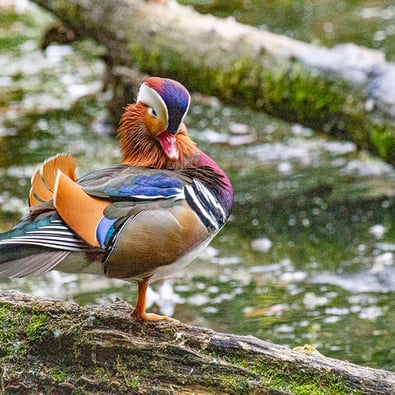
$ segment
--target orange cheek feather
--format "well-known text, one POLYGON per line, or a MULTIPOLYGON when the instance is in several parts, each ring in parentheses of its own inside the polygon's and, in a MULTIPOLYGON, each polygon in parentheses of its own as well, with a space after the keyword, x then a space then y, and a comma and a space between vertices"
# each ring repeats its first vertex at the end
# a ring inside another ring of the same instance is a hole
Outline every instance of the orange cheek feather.
POLYGON ((147 113, 146 112, 144 119, 144 124, 147 131, 154 136, 158 136, 159 135, 166 130, 167 126, 167 124, 159 119, 152 116, 147 113))

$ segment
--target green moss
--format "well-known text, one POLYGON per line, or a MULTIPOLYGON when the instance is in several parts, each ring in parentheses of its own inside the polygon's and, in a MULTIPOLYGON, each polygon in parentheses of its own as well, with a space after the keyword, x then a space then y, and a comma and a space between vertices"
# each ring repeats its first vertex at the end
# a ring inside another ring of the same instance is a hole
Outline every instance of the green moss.
POLYGON ((0 307, 0 356, 1 358, 0 363, 8 363, 8 361, 14 361, 24 357, 27 352, 27 348, 24 342, 20 341, 20 336, 25 320, 25 313, 23 310, 13 311, 7 306, 0 307))
POLYGON ((231 375, 226 375, 228 376, 224 376, 220 377, 221 384, 220 384, 219 388, 222 388, 226 393, 245 394, 250 394, 252 389, 250 384, 248 380, 247 379, 241 380, 238 376, 237 378, 231 375))
POLYGON ((11 51, 28 40, 28 37, 18 36, 19 37, 14 37, 0 38, 0 46, 1 50, 6 51, 11 51))
MULTIPOLYGON (((326 373, 322 375, 317 374, 317 371, 311 373, 305 370, 295 371, 289 364, 285 363, 280 366, 274 364, 262 363, 259 361, 250 361, 240 356, 233 355, 233 356, 226 355, 226 356, 217 355, 218 358, 221 358, 232 365, 241 367, 249 370, 257 376, 255 381, 267 387, 299 395, 330 395, 335 394, 339 395, 352 393, 350 389, 346 383, 342 381, 342 377, 334 374, 330 375, 326 373)), ((250 383, 247 381, 244 383, 237 383, 242 386, 237 389, 241 391, 246 390, 251 391, 250 383)), ((228 378, 227 383, 231 384, 232 381, 228 378)), ((358 393, 354 391, 353 394, 357 395, 358 393)), ((239 392, 242 393, 249 393, 247 392, 239 392)))
POLYGON ((288 371, 284 366, 283 371, 271 368, 267 370, 263 376, 264 377, 264 381, 268 386, 279 389, 288 391, 291 393, 296 393, 299 395, 316 395, 349 394, 351 390, 346 384, 342 382, 340 377, 333 375, 330 381, 328 374, 323 377, 316 374, 310 374, 304 371, 298 372, 293 371, 293 372, 288 371))
POLYGON ((373 145, 380 157, 390 162, 391 163, 395 163, 395 139, 394 128, 389 126, 373 126, 371 133, 371 141, 373 145))
MULTIPOLYGON (((344 82, 325 78, 321 75, 315 75, 300 64, 295 63, 291 69, 282 64, 262 71, 259 78, 261 88, 260 98, 257 102, 257 107, 273 115, 289 121, 295 121, 339 137, 349 137, 347 128, 350 105, 345 94, 348 88, 344 82)), ((355 121, 359 106, 358 103, 352 103, 353 110, 352 117, 355 121)))
POLYGON ((123 383, 130 389, 133 390, 138 390, 140 386, 139 379, 139 377, 131 374, 130 368, 128 364, 124 362, 121 358, 117 358, 115 367, 117 372, 122 378, 123 383))
POLYGON ((54 383, 60 383, 65 382, 68 376, 67 372, 58 367, 53 367, 55 368, 51 368, 49 372, 51 378, 54 383))
POLYGON ((26 328, 26 334, 27 338, 31 341, 41 341, 43 338, 48 332, 48 331, 45 325, 46 325, 48 316, 44 314, 37 314, 39 315, 34 315, 31 317, 29 322, 26 328))
POLYGON ((0 87, 0 107, 6 107, 10 104, 9 103, 14 101, 17 102, 22 100, 25 94, 23 90, 19 88, 15 87, 9 89, 9 88, 6 89, 2 87, 0 87))

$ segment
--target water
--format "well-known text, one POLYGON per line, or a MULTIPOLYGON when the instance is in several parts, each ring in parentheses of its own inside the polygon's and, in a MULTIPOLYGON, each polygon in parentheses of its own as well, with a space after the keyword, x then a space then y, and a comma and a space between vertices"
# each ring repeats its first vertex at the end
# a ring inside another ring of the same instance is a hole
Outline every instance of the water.
MULTIPOLYGON (((154 284, 148 295, 149 310, 171 315, 185 322, 209 327, 216 330, 255 336, 292 347, 309 343, 316 347, 322 354, 385 369, 395 370, 395 324, 394 213, 395 173, 393 168, 364 152, 358 152, 352 142, 326 140, 313 131, 300 125, 290 124, 247 109, 225 106, 215 98, 194 95, 187 122, 192 138, 224 167, 232 179, 235 190, 235 208, 230 221, 201 258, 173 278, 154 284)), ((0 177, 0 231, 15 225, 25 212, 30 177, 38 163, 57 152, 71 152, 79 160, 79 174, 118 162, 119 158, 116 140, 109 136, 105 110, 106 94, 101 92, 103 65, 99 59, 101 49, 88 42, 78 43, 71 47, 52 46, 45 55, 39 51, 40 30, 52 19, 35 7, 19 14, 0 10, 0 177)), ((338 1, 335 7, 318 8, 321 2, 281 2, 283 9, 271 5, 271 15, 266 8, 259 13, 255 4, 251 2, 237 2, 238 9, 228 11, 240 19, 251 18, 255 24, 311 41, 316 39, 315 26, 323 26, 330 21, 335 28, 336 43, 353 37, 367 46, 366 34, 359 34, 361 23, 373 30, 390 26, 391 5, 372 6, 367 0, 352 6, 338 1), (354 25, 343 21, 348 17, 355 22, 355 31, 340 38, 336 35, 344 23, 350 31, 354 25), (346 7, 340 18, 332 10, 340 5, 346 7), (293 9, 296 17, 289 18, 293 9)), ((135 286, 103 278, 53 272, 44 276, 1 281, 1 289, 17 289, 37 295, 56 297, 84 304, 109 302, 118 297, 134 303, 136 292, 135 286)), ((319 39, 327 45, 335 44, 323 39, 332 36, 328 33, 319 39)), ((389 40, 384 39, 379 42, 387 52, 389 40)))

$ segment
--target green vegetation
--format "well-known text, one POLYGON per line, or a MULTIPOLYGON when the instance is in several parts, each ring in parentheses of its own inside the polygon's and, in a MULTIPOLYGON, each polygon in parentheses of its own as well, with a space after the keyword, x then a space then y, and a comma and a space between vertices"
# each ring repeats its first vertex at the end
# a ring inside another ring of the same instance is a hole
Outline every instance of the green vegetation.
POLYGON ((373 126, 371 133, 371 141, 375 149, 380 157, 390 163, 395 164, 395 143, 393 127, 391 126, 383 127, 385 126, 373 126))

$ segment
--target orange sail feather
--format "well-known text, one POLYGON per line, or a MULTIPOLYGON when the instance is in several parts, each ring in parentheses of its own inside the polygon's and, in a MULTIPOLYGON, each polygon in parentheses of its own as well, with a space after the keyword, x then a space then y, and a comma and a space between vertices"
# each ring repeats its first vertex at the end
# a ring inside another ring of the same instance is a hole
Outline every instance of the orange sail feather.
POLYGON ((89 244, 93 246, 100 247, 99 243, 96 236, 96 232, 97 226, 103 216, 103 211, 111 202, 92 197, 85 193, 79 185, 59 170, 58 170, 53 197, 54 203, 56 210, 66 224, 78 235, 89 244))
POLYGON ((53 193, 56 179, 57 171, 60 170, 72 180, 76 182, 77 178, 76 172, 77 164, 74 158, 68 154, 62 153, 48 159, 40 166, 37 169, 33 175, 31 181, 31 187, 29 195, 29 206, 33 206, 50 200, 53 198, 53 193))

